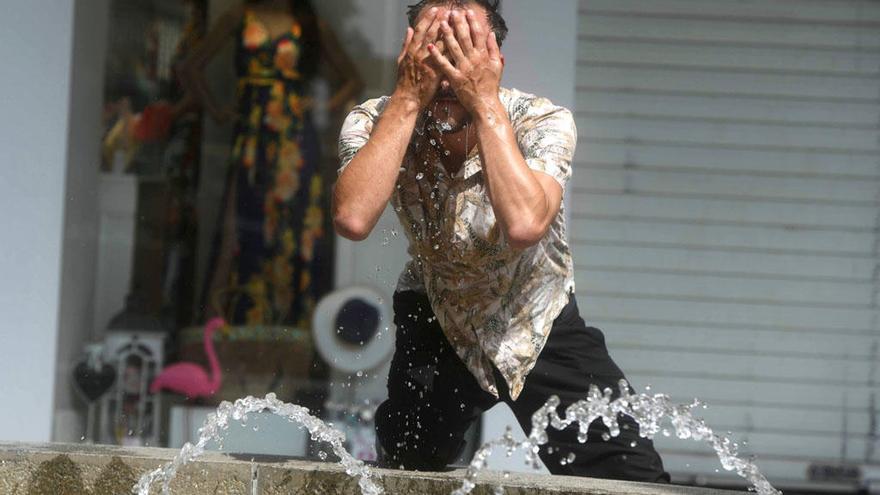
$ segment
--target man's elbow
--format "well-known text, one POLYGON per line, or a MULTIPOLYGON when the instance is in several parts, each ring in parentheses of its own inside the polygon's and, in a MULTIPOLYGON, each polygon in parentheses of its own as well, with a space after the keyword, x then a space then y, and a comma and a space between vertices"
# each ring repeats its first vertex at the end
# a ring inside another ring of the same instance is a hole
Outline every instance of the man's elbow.
POLYGON ((364 221, 350 216, 339 214, 335 214, 333 221, 335 231, 341 236, 352 241, 362 241, 368 238, 372 228, 364 221))
POLYGON ((507 232, 508 244, 515 249, 526 249, 539 243, 544 238, 547 233, 549 226, 534 224, 520 224, 509 228, 507 232))

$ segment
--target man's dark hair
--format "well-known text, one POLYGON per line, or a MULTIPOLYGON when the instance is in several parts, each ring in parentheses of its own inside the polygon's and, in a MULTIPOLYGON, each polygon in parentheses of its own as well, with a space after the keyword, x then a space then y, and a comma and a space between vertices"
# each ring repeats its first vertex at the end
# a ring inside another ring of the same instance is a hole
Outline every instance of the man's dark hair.
POLYGON ((464 7, 465 4, 472 3, 480 6, 487 12, 489 23, 496 36, 497 42, 500 47, 509 32, 505 21, 500 12, 500 6, 501 0, 420 0, 419 2, 408 7, 407 14, 410 27, 416 28, 416 20, 424 8, 434 5, 450 5, 456 7, 464 7))

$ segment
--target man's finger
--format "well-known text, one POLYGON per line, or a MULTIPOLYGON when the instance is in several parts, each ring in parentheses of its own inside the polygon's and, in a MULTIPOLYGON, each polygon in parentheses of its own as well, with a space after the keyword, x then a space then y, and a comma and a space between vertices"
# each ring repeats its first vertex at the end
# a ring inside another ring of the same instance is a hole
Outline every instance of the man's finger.
POLYGON ((423 39, 423 44, 417 47, 418 52, 424 52, 427 48, 427 44, 435 42, 439 31, 440 31, 442 23, 446 22, 448 15, 438 14, 435 17, 432 23, 429 27, 423 39))
POLYGON ((456 11, 452 11, 450 15, 450 20, 455 29, 455 36, 464 54, 469 56, 474 50, 473 43, 470 34, 470 28, 464 15, 456 11))
POLYGON ((476 14, 473 10, 468 10, 466 16, 467 21, 470 29, 471 38, 475 49, 480 52, 484 52, 487 50, 486 43, 486 33, 483 32, 482 25, 478 22, 476 14))
POLYGON ((500 51, 500 47, 498 46, 497 39, 496 35, 494 31, 490 31, 487 37, 487 51, 490 59, 495 61, 500 60, 501 56, 500 51))
POLYGON ((444 22, 442 29, 443 38, 448 52, 451 54, 453 59, 460 68, 467 60, 467 59, 457 39, 453 30, 449 24, 444 22))
POLYGON ((412 42, 411 47, 421 47, 425 38, 427 31, 436 18, 438 10, 436 7, 432 7, 428 12, 416 26, 412 42))
POLYGON ((413 37, 414 32, 412 28, 408 27, 403 41, 402 48, 397 60, 398 65, 400 64, 408 51, 410 45, 413 37))
POLYGON ((458 71, 444 55, 439 51, 435 45, 429 43, 428 48, 429 52, 433 61, 446 76, 451 80, 458 76, 458 71))

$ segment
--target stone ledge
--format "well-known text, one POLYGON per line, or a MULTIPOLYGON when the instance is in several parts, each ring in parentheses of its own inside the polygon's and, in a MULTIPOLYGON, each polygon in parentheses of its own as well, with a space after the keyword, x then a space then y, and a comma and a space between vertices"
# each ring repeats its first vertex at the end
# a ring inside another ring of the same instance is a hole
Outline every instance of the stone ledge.
MULTIPOLYGON (((169 449, 141 448, 72 444, 32 444, 0 443, 0 493, 10 495, 127 495, 139 476, 171 460, 178 451, 169 449)), ((291 494, 314 495, 355 495, 359 493, 356 480, 347 476, 337 464, 258 456, 251 460, 251 456, 217 453, 208 453, 198 461, 182 468, 172 484, 172 493, 176 495, 212 494, 235 495, 272 495, 291 494)), ((546 494, 565 495, 660 495, 680 494, 701 495, 729 495, 737 492, 670 485, 661 485, 559 476, 512 474, 506 478, 500 473, 480 474, 474 495, 490 495, 496 485, 504 485, 506 495, 546 494)), ((421 495, 448 494, 462 483, 463 469, 437 473, 411 472, 376 469, 387 494, 416 494, 421 495)))

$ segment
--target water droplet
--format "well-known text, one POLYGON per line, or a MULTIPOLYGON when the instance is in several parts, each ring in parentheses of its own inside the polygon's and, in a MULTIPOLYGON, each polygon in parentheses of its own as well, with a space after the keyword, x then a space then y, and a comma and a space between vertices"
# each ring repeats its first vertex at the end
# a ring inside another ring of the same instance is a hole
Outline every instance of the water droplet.
POLYGON ((637 442, 636 441, 632 441, 630 444, 630 447, 635 448, 637 446, 637 442))
MULTIPOLYGON (((715 447, 724 470, 734 470, 749 481, 758 495, 781 495, 758 470, 752 461, 744 461, 736 456, 734 443, 728 438, 715 434, 702 419, 694 417, 688 407, 671 403, 669 397, 663 394, 650 395, 631 392, 623 381, 620 388, 620 397, 612 401, 610 391, 601 392, 596 386, 591 387, 585 399, 572 404, 561 417, 558 410, 560 403, 559 397, 552 397, 532 416, 534 429, 525 441, 516 442, 509 430, 504 436, 487 444, 476 452, 473 459, 477 469, 469 470, 456 494, 466 495, 475 488, 474 480, 494 448, 501 446, 509 456, 515 450, 523 449, 527 464, 537 465, 540 447, 548 442, 547 429, 551 427, 561 430, 575 423, 584 429, 598 418, 610 429, 601 436, 606 441, 618 434, 624 425, 618 425, 618 416, 622 414, 629 416, 640 426, 639 436, 652 439, 661 429, 660 420, 672 420, 679 437, 708 442, 715 447)), ((173 461, 162 468, 147 474, 138 482, 137 494, 148 495, 152 483, 162 483, 171 478, 178 468, 202 455, 208 440, 216 440, 222 451, 222 438, 230 423, 229 418, 245 417, 250 413, 268 410, 302 426, 307 424, 312 439, 328 442, 349 475, 361 477, 359 483, 363 488, 363 495, 379 495, 381 489, 370 480, 374 476, 369 468, 346 452, 343 446, 344 436, 330 424, 316 423, 304 408, 278 401, 273 394, 268 394, 264 400, 250 397, 232 403, 223 402, 200 430, 201 438, 195 445, 187 444, 173 461)), ((560 464, 565 465, 575 461, 574 453, 560 458, 560 464)), ((414 387, 411 381, 406 381, 410 387, 414 387)), ((546 452, 554 452, 549 446, 546 452)))

